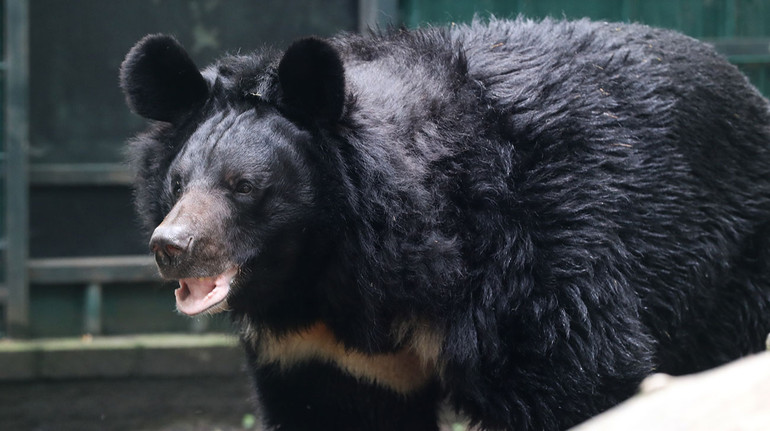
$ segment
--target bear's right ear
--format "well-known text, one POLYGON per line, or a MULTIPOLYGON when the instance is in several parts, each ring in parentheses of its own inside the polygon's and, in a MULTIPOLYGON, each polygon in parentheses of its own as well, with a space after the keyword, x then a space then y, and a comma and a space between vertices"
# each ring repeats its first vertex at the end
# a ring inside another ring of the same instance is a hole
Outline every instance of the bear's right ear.
POLYGON ((197 105, 204 102, 208 96, 208 85, 187 53, 178 41, 171 36, 163 35, 148 35, 141 40, 130 50, 121 66, 120 73, 120 84, 130 108, 136 113, 149 119, 173 123, 189 112, 197 105))

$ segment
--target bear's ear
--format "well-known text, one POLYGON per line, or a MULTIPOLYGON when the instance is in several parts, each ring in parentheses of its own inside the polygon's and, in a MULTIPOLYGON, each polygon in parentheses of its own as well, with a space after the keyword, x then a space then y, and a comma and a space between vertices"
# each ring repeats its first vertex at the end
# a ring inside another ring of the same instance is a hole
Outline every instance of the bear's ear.
POLYGON ((324 122, 334 122, 342 116, 345 97, 345 84, 343 64, 337 51, 327 42, 317 38, 307 38, 296 41, 288 48, 279 64, 278 71, 279 82, 283 93, 284 102, 291 111, 312 120, 324 122))
POLYGON ((130 50, 121 66, 120 75, 120 84, 130 108, 136 113, 148 119, 170 122, 174 122, 193 109, 196 105, 205 101, 208 95, 208 85, 183 47, 173 37, 165 35, 148 35, 141 40, 130 50))

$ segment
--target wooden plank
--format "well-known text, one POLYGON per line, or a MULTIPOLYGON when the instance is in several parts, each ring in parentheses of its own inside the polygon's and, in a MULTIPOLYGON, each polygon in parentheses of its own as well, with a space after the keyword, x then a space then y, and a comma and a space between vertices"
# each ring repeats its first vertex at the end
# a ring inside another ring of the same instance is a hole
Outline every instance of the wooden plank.
POLYGON ((85 163, 83 164, 35 164, 30 166, 30 183, 35 186, 77 186, 84 185, 93 186, 130 185, 133 181, 133 177, 126 165, 115 163, 85 163))
POLYGON ((42 284, 110 283, 119 282, 138 282, 161 281, 152 256, 125 256, 64 258, 30 259, 28 266, 30 282, 42 284))
POLYGON ((705 40, 714 45, 715 49, 728 56, 741 55, 770 56, 770 38, 763 37, 757 38, 729 38, 705 40))

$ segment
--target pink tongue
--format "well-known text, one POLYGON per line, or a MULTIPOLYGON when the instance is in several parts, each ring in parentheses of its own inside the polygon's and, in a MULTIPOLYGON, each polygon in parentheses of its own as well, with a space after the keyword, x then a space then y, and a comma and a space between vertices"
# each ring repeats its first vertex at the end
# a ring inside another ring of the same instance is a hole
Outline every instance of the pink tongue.
POLYGON ((178 280, 180 287, 175 290, 177 309, 181 312, 188 315, 195 315, 201 313, 210 309, 224 301, 227 297, 229 291, 230 283, 237 272, 237 268, 233 268, 215 277, 197 278, 190 278, 178 280))

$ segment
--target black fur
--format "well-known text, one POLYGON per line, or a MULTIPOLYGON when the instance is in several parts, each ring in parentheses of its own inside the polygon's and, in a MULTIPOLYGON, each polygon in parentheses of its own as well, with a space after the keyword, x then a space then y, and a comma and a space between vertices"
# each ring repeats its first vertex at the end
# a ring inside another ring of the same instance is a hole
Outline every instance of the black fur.
POLYGON ((197 68, 181 45, 173 37, 162 35, 148 35, 137 43, 125 60, 121 68, 120 79, 121 86, 126 96, 127 103, 132 110, 142 116, 150 119, 169 122, 175 122, 182 116, 195 108, 208 97, 208 89, 206 83, 199 74, 197 68))
POLYGON ((419 392, 405 396, 395 396, 387 390, 371 383, 361 382, 341 371, 317 362, 312 362, 304 367, 299 367, 292 373, 282 372, 276 364, 257 368, 255 377, 261 390, 257 395, 267 422, 281 423, 281 430, 384 430, 417 431, 437 430, 438 421, 436 403, 440 390, 434 382, 419 392))
POLYGON ((289 47, 279 63, 278 70, 279 81, 286 105, 295 108, 295 113, 303 116, 305 121, 320 121, 329 122, 338 120, 342 112, 344 101, 344 71, 341 59, 335 50, 324 41, 312 38, 308 38, 296 42, 289 47))
MULTIPOLYGON (((411 429, 433 421, 442 398, 486 429, 551 430, 567 428, 631 396, 640 380, 653 371, 681 374, 702 370, 761 349, 770 327, 770 117, 767 103, 741 74, 708 46, 671 31, 627 24, 493 19, 489 22, 367 36, 351 35, 297 42, 284 56, 271 52, 225 57, 202 72, 208 99, 193 104, 183 89, 161 90, 170 72, 146 38, 129 53, 121 74, 131 107, 149 118, 173 123, 158 123, 131 143, 137 174, 137 208, 151 229, 174 207, 174 182, 225 197, 220 222, 229 234, 219 240, 228 259, 241 267, 227 303, 241 326, 268 425, 283 429, 411 429), (346 375, 330 361, 309 358, 287 368, 258 361, 268 336, 287 337, 321 321, 349 351, 374 356, 410 349, 425 328, 440 336, 440 349, 431 368, 435 379, 407 395, 346 375), (239 178, 250 180, 260 192, 244 198, 230 184, 239 178), (316 403, 340 416, 317 416, 301 409, 316 403), (151 68, 134 66, 141 57, 151 68)), ((199 100, 198 77, 179 81, 199 100)))

